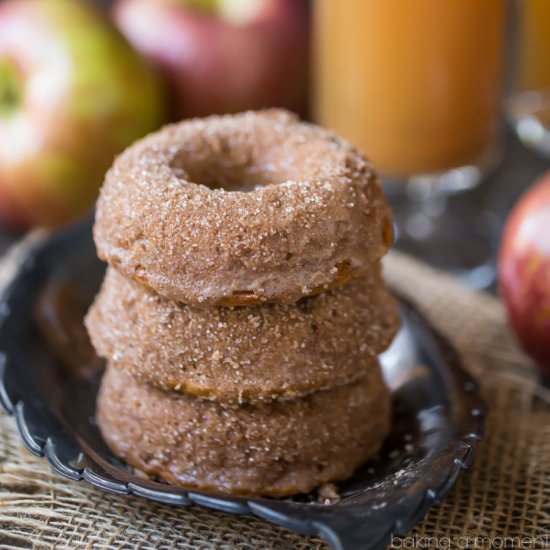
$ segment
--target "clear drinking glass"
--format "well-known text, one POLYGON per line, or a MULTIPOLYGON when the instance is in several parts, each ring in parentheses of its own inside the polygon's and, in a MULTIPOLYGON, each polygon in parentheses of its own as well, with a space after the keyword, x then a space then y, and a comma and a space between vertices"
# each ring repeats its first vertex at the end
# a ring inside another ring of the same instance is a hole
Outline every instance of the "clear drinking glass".
POLYGON ((376 166, 393 202, 400 242, 422 258, 432 254, 432 263, 444 263, 456 257, 456 266, 442 266, 468 270, 487 260, 486 253, 471 261, 449 253, 458 240, 478 239, 479 235, 459 235, 472 227, 472 220, 453 220, 448 207, 449 193, 474 188, 496 164, 500 156, 502 110, 501 106, 506 18, 506 0, 315 0, 314 5, 314 114, 316 121, 335 130, 364 151, 376 166))

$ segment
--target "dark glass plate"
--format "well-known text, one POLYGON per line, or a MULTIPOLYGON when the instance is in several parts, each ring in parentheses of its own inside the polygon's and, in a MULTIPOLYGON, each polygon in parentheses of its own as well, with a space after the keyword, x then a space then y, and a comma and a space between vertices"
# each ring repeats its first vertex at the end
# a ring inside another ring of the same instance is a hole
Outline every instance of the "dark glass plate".
MULTIPOLYGON (((89 219, 48 239, 34 244, 23 258, 15 276, 0 299, 0 401, 7 412, 15 415, 21 438, 32 453, 45 457, 59 474, 74 480, 83 480, 109 492, 134 495, 175 505, 195 504, 237 514, 252 514, 302 533, 320 535, 336 549, 382 549, 393 535, 404 535, 424 516, 428 508, 445 496, 462 470, 470 465, 483 428, 484 407, 476 384, 464 370, 452 348, 409 303, 401 301, 403 328, 388 351, 382 357, 384 373, 393 395, 393 427, 379 458, 368 463, 350 479, 338 485, 339 500, 323 501, 316 493, 283 499, 239 497, 185 490, 137 476, 108 450, 94 422, 94 407, 100 371, 87 365, 81 372, 69 372, 36 320, 36 310, 46 287, 70 282, 75 307, 83 311, 99 287, 104 268, 96 258, 91 235, 91 223, 89 219)), ((89 361, 83 353, 82 362, 89 361)))

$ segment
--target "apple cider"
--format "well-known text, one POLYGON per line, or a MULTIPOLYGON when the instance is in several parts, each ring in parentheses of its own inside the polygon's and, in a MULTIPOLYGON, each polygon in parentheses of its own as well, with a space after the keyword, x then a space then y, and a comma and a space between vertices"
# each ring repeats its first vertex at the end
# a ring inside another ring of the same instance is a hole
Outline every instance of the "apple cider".
POLYGON ((455 167, 476 163, 494 143, 499 121, 505 14, 505 0, 315 0, 315 116, 320 123, 333 129, 364 150, 382 174, 401 178, 443 171, 455 167))
POLYGON ((519 6, 519 68, 519 87, 523 90, 550 90, 550 2, 546 0, 523 0, 519 6))
POLYGON ((550 157, 550 0, 516 0, 515 5, 516 10, 515 19, 517 27, 514 59, 516 63, 514 87, 507 102, 507 113, 520 139, 527 145, 550 157))

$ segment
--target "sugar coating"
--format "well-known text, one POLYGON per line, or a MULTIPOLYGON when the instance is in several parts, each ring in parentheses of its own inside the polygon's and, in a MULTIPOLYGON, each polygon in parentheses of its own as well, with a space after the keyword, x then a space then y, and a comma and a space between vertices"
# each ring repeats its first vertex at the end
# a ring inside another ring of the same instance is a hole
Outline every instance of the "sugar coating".
POLYGON ((371 369, 367 377, 350 384, 292 401, 234 408, 226 408, 218 403, 172 392, 165 392, 139 383, 124 370, 110 363, 100 389, 97 416, 99 426, 104 438, 113 451, 142 472, 188 488, 231 493, 279 496, 306 492, 323 483, 348 478, 356 468, 377 451, 389 428, 390 400, 378 368, 371 369))
POLYGON ((97 421, 111 450, 143 473, 186 487, 235 493, 279 496, 308 491, 324 483, 343 480, 379 448, 390 424, 390 394, 383 381, 376 355, 387 347, 399 324, 396 303, 384 287, 379 261, 391 243, 391 213, 371 164, 356 149, 331 132, 300 121, 286 111, 270 110, 186 121, 167 127, 135 144, 119 156, 108 173, 97 204, 94 236, 99 256, 110 264, 104 284, 85 321, 96 349, 109 363, 98 398, 97 421))
POLYGON ((168 126, 136 143, 120 155, 107 175, 97 204, 94 236, 99 256, 128 277, 146 284, 164 297, 191 304, 247 304, 261 302, 294 303, 305 295, 314 294, 368 270, 387 250, 391 240, 390 211, 372 166, 356 149, 330 131, 300 121, 288 112, 278 109, 191 120, 168 126))
POLYGON ((234 404, 292 398, 320 390, 345 384, 365 376, 369 370, 378 369, 377 357, 388 345, 397 330, 399 319, 396 302, 384 287, 379 264, 374 264, 369 274, 314 297, 308 297, 293 305, 275 304, 241 307, 195 307, 165 299, 140 284, 127 279, 113 268, 109 268, 101 290, 87 316, 86 322, 93 344, 100 355, 128 369, 136 378, 161 388, 198 395, 221 402, 234 404))

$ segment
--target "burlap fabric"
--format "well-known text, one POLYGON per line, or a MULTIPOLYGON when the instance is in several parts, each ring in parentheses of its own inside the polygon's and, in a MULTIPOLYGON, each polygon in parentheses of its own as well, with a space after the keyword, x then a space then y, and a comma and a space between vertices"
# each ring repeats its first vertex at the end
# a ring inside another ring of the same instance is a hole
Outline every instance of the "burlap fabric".
MULTIPOLYGON (((426 519, 407 539, 395 539, 392 547, 442 548, 550 548, 550 395, 536 385, 533 366, 518 350, 506 326, 503 309, 496 299, 464 290, 448 277, 397 253, 392 253, 386 263, 387 277, 394 287, 414 301, 457 346, 467 366, 479 379, 490 408, 486 436, 479 450, 473 469, 465 473, 445 501, 431 510, 426 519)), ((326 548, 321 540, 301 536, 250 517, 233 516, 193 507, 180 508, 152 503, 135 497, 111 496, 84 484, 65 480, 52 473, 45 461, 30 455, 19 442, 12 419, 0 414, 0 548, 88 548, 271 549, 303 549, 326 548)), ((8 277, 12 260, 6 259, 0 269, 0 279, 8 277)))

